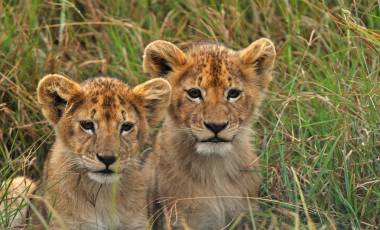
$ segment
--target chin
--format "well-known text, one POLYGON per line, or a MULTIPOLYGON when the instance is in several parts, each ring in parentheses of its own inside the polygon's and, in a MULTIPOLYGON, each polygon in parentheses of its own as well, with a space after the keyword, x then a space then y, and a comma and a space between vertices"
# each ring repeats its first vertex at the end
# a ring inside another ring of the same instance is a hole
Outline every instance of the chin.
POLYGON ((201 155, 214 155, 225 156, 229 154, 231 152, 232 148, 232 143, 228 142, 213 143, 211 142, 200 142, 196 144, 196 152, 201 155))
POLYGON ((119 181, 120 177, 120 175, 115 173, 109 174, 102 173, 88 172, 88 174, 87 174, 90 179, 98 183, 103 184, 109 184, 114 183, 119 181))

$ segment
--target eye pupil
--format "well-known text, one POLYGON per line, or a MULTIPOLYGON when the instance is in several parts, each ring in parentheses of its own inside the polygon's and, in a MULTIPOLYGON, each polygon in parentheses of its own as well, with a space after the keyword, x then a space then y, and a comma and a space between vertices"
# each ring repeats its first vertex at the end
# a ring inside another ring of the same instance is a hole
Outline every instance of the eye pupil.
POLYGON ((134 126, 134 124, 129 122, 122 124, 121 128, 121 132, 127 132, 131 130, 134 126))
POLYGON ((228 99, 232 98, 233 99, 239 97, 241 93, 241 91, 237 89, 232 89, 228 91, 228 99))
POLYGON ((199 89, 193 88, 191 90, 190 88, 187 92, 190 97, 194 99, 201 98, 202 96, 201 91, 199 89))
POLYGON ((93 122, 91 121, 80 121, 80 124, 83 129, 89 131, 93 131, 95 130, 95 126, 93 122))

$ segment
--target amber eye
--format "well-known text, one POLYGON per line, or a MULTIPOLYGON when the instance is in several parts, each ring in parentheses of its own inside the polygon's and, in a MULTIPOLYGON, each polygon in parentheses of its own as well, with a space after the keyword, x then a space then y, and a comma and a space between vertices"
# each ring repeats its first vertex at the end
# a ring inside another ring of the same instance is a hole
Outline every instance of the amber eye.
POLYGON ((121 133, 126 132, 128 132, 132 130, 134 126, 134 124, 130 122, 125 122, 127 123, 123 123, 121 127, 121 133))
POLYGON ((192 89, 187 90, 187 93, 190 98, 195 99, 200 99, 202 98, 202 94, 200 89, 194 88, 190 88, 192 89))
POLYGON ((94 132, 95 134, 95 123, 93 121, 83 120, 85 121, 81 121, 79 122, 81 127, 85 132, 93 134, 94 132))
POLYGON ((238 98, 241 94, 241 90, 237 89, 230 89, 227 94, 227 98, 228 100, 230 99, 234 99, 238 98))

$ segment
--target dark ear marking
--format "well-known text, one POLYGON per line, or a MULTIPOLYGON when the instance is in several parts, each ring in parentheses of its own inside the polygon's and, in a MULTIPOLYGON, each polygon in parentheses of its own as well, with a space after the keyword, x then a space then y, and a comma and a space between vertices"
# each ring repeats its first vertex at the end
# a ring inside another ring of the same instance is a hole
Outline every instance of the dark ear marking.
POLYGON ((43 114, 52 124, 56 124, 60 120, 63 115, 68 104, 73 105, 68 108, 71 112, 76 105, 80 105, 76 103, 80 102, 82 95, 82 90, 80 85, 73 81, 63 76, 56 74, 50 74, 52 75, 47 75, 42 79, 40 81, 37 88, 37 99, 41 106, 43 114))
POLYGON ((185 53, 175 45, 169 42, 161 40, 157 40, 152 42, 145 48, 143 58, 143 68, 144 72, 149 74, 152 77, 166 77, 169 73, 174 72, 181 69, 187 62, 187 58, 185 53))
POLYGON ((152 62, 158 67, 159 72, 159 76, 164 76, 168 74, 168 73, 172 71, 172 69, 167 60, 159 56, 156 52, 152 52, 151 55, 152 62))
POLYGON ((257 75, 260 75, 264 73, 265 69, 264 70, 265 66, 264 68, 264 62, 267 57, 265 55, 261 57, 256 60, 254 66, 255 64, 255 70, 257 75))
POLYGON ((267 88, 272 78, 272 71, 274 64, 276 55, 276 51, 273 42, 266 38, 262 38, 253 42, 246 48, 240 51, 239 53, 241 64, 241 69, 244 75, 250 79, 256 81, 256 84, 261 88, 267 88))
POLYGON ((53 99, 53 104, 55 111, 57 117, 60 118, 63 114, 64 111, 67 104, 67 101, 60 97, 57 92, 53 92, 52 91, 51 96, 53 99))

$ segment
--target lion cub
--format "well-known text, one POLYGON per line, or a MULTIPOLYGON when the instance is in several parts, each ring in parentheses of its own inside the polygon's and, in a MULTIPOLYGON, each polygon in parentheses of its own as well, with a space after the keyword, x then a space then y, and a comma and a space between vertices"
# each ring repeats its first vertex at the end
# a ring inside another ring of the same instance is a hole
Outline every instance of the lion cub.
POLYGON ((40 82, 37 89, 38 101, 41 105, 43 114, 54 127, 56 135, 56 139, 45 165, 43 188, 43 194, 45 211, 50 213, 49 228, 84 229, 144 229, 148 223, 146 206, 147 190, 139 159, 140 148, 147 138, 150 127, 162 119, 168 106, 171 93, 171 87, 167 81, 159 78, 148 81, 131 89, 121 81, 110 78, 94 78, 79 84, 60 75, 55 74, 45 76, 40 82))
POLYGON ((164 124, 157 137, 153 155, 150 161, 156 164, 155 173, 156 180, 152 183, 155 197, 159 202, 167 218, 169 227, 177 226, 194 229, 222 229, 241 215, 258 205, 254 200, 258 195, 260 183, 259 160, 251 143, 251 132, 252 117, 259 107, 264 94, 271 80, 271 74, 276 54, 274 44, 269 39, 259 39, 243 50, 235 51, 219 44, 207 43, 193 43, 182 49, 167 41, 154 41, 145 48, 143 68, 152 77, 166 77, 173 88, 171 103, 164 124))

